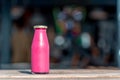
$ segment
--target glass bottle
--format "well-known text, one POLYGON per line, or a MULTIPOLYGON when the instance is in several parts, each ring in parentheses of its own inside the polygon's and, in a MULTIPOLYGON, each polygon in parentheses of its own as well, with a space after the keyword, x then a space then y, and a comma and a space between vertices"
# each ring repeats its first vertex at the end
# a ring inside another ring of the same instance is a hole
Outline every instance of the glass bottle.
POLYGON ((40 25, 36 25, 35 27, 34 25, 34 30, 35 30, 33 39, 31 47, 31 69, 32 73, 36 73, 34 74, 41 73, 49 73, 49 44, 47 34, 46 32, 47 26, 40 25))

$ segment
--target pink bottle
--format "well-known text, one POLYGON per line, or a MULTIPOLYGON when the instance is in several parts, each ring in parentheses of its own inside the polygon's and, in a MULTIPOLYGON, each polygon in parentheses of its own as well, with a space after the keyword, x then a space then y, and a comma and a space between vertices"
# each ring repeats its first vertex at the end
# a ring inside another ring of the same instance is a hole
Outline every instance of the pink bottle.
POLYGON ((47 26, 39 25, 38 25, 34 26, 34 28, 35 30, 33 40, 31 48, 31 69, 32 73, 49 73, 49 45, 47 36, 46 31, 47 26))

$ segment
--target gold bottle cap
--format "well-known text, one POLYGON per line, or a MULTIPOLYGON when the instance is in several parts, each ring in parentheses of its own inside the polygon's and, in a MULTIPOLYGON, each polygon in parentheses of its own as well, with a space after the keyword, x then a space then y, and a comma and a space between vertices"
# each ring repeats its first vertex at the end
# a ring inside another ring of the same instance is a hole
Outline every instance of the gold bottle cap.
POLYGON ((43 25, 35 25, 34 28, 47 28, 47 26, 43 25))

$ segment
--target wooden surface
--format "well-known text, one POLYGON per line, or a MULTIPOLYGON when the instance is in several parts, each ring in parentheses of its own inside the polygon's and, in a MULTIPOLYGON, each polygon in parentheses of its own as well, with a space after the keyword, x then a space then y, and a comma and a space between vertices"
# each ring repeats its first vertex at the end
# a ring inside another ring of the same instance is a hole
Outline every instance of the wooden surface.
POLYGON ((31 74, 31 71, 29 70, 0 70, 0 80, 120 80, 120 70, 111 70, 101 69, 99 70, 95 69, 97 70, 89 69, 64 69, 66 70, 60 69, 57 70, 53 69, 55 70, 50 70, 50 73, 48 74, 31 74))

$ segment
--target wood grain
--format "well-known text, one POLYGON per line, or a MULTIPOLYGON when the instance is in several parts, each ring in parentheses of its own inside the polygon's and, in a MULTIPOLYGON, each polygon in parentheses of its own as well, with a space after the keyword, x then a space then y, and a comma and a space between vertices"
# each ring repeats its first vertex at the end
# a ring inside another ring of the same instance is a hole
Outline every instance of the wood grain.
POLYGON ((100 70, 96 69, 67 69, 63 70, 65 69, 61 69, 55 70, 57 69, 52 69, 49 74, 32 74, 30 70, 0 70, 0 80, 69 80, 67 79, 72 80, 87 80, 85 79, 90 80, 120 80, 120 70, 115 70, 99 69, 100 70))

